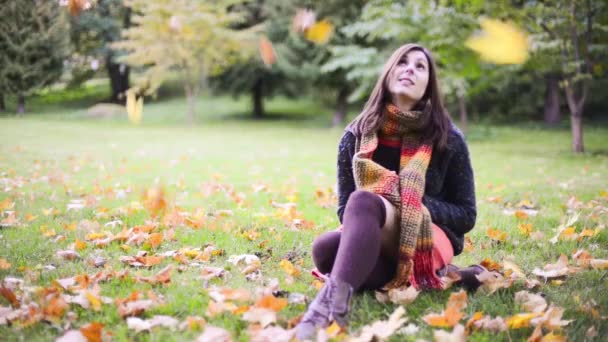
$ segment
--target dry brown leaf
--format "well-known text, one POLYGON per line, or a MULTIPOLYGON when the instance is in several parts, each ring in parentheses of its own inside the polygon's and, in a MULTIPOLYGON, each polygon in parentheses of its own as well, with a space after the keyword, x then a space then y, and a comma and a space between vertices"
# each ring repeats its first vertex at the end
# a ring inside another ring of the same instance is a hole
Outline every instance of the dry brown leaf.
POLYGON ((259 323, 263 327, 265 327, 272 323, 275 323, 277 318, 276 312, 270 309, 266 308, 255 307, 251 307, 248 311, 243 314, 243 320, 247 321, 251 323, 259 323))
POLYGON ((501 288, 508 288, 512 285, 513 279, 505 279, 500 273, 496 272, 485 271, 475 277, 482 283, 479 289, 481 292, 489 295, 501 288))
POLYGON ((405 309, 400 305, 389 317, 389 319, 385 321, 377 321, 363 327, 359 336, 351 339, 352 342, 368 342, 376 339, 381 341, 387 339, 400 329, 407 320, 407 318, 403 317, 405 313, 405 309))
POLYGON ((96 322, 92 322, 80 328, 80 331, 85 338, 90 342, 100 342, 102 341, 102 337, 103 329, 104 325, 100 323, 96 322))
POLYGON ((212 279, 215 278, 223 277, 226 273, 225 269, 220 267, 217 267, 207 266, 202 269, 201 273, 201 277, 202 279, 207 281, 212 279))
POLYGON ((425 322, 431 326, 436 327, 453 327, 464 317, 464 313, 460 311, 467 306, 467 296, 466 291, 460 290, 459 292, 455 292, 451 294, 445 309, 441 314, 428 314, 422 317, 425 322))
POLYGON ((6 287, 2 286, 1 288, 0 286, 0 295, 1 295, 10 303, 13 308, 17 308, 17 309, 21 306, 19 301, 17 300, 16 296, 12 290, 6 287))
POLYGON ((248 330, 248 334, 252 342, 289 342, 294 338, 295 334, 295 329, 286 330, 279 326, 270 326, 265 328, 255 325, 251 325, 248 330))
POLYGON ((145 311, 157 305, 156 301, 149 299, 144 300, 139 300, 131 301, 118 305, 118 311, 120 316, 124 318, 130 316, 137 316, 141 314, 145 311))
POLYGON ((271 294, 272 295, 267 295, 262 297, 256 301, 255 305, 256 307, 269 309, 276 312, 280 311, 288 305, 288 300, 284 298, 278 298, 271 294))
POLYGON ((558 262, 554 264, 547 264, 543 269, 535 268, 532 273, 540 277, 545 278, 545 280, 550 279, 559 278, 567 276, 570 271, 568 264, 568 259, 566 255, 562 254, 558 260, 558 262))
POLYGON ((0 258, 0 270, 5 270, 10 269, 11 265, 6 259, 2 258, 0 258))
POLYGON ((560 329, 564 326, 568 325, 573 320, 562 320, 563 312, 564 314, 565 309, 561 308, 551 305, 543 315, 539 317, 532 319, 531 323, 534 325, 540 325, 550 330, 560 329))
POLYGON ((215 288, 208 290, 209 295, 215 302, 223 302, 228 300, 243 301, 247 301, 251 299, 251 294, 248 290, 244 289, 215 288))
POLYGON ((150 319, 144 320, 137 317, 127 317, 127 324, 128 328, 136 331, 134 332, 149 331, 155 327, 160 326, 175 330, 180 322, 175 318, 170 316, 160 315, 156 315, 150 319))
POLYGON ((413 286, 408 286, 410 287, 404 288, 390 289, 388 292, 388 296, 391 302, 396 304, 405 305, 410 304, 414 302, 420 292, 413 286))
POLYGON ((78 253, 73 250, 61 250, 56 252, 57 256, 58 256, 66 260, 72 260, 79 259, 80 257, 80 255, 78 253))
POLYGON ((508 329, 507 324, 504 319, 505 318, 499 317, 492 318, 489 316, 485 316, 480 319, 473 322, 472 325, 477 329, 494 332, 494 333, 503 332, 508 329))
POLYGON ((88 341, 85 335, 79 330, 69 330, 63 335, 55 340, 55 342, 88 342, 88 341))
POLYGON ((513 279, 512 275, 513 275, 517 276, 515 277, 521 279, 526 279, 525 273, 523 272, 519 266, 518 266, 513 262, 507 260, 503 260, 503 268, 505 271, 505 275, 507 276, 511 276, 513 279), (510 274, 506 274, 509 273, 510 271, 510 274))
POLYGON ((594 269, 604 270, 608 269, 608 259, 591 259, 590 262, 590 266, 594 269))
POLYGON ((520 291, 515 294, 515 303, 523 307, 527 312, 538 313, 543 312, 547 307, 547 303, 545 299, 540 295, 531 293, 527 291, 520 291))

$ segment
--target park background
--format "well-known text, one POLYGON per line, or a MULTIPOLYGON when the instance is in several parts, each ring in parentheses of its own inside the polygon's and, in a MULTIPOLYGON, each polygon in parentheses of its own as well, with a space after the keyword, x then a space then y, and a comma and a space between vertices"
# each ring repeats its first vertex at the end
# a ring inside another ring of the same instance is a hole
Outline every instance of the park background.
POLYGON ((437 60, 440 84, 449 113, 468 141, 475 173, 478 217, 464 253, 454 261, 461 266, 481 262, 497 274, 461 304, 447 297, 463 298, 456 288, 409 297, 397 294, 381 304, 372 292, 355 297, 349 331, 323 330, 319 338, 347 339, 375 329, 387 331, 391 339, 599 340, 608 333, 607 313, 608 203, 608 5, 602 1, 497 1, 469 0, 403 1, 285 0, 229 1, 97 0, 27 1, 5 0, 0 7, 0 206, 0 333, 10 339, 45 340, 68 338, 131 340, 289 340, 293 326, 320 285, 311 275, 310 245, 316 235, 337 228, 335 175, 337 145, 346 124, 359 113, 387 57, 404 42, 417 42, 428 48, 437 60), (388 317, 403 304, 407 323, 395 318, 381 328, 364 328, 388 317))

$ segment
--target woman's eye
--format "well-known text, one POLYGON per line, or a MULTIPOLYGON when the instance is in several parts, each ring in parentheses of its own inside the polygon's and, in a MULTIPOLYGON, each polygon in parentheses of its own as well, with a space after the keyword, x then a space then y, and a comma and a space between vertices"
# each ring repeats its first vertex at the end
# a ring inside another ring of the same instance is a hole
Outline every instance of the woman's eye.
POLYGON ((419 64, 417 66, 418 69, 423 70, 424 70, 425 67, 423 66, 425 65, 419 64))

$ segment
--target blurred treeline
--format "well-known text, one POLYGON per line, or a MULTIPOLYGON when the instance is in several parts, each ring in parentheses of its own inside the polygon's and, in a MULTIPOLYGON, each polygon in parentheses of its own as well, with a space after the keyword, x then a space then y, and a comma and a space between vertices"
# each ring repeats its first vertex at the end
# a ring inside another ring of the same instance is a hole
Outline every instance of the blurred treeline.
POLYGON ((574 136, 582 120, 606 118, 608 87, 608 6, 605 1, 577 0, 527 1, 451 0, 368 1, 358 0, 220 0, 216 1, 164 0, 1 0, 0 13, 0 110, 24 112, 27 97, 50 87, 77 89, 93 79, 107 78, 110 86, 106 97, 97 100, 123 103, 128 89, 142 96, 156 95, 168 80, 178 81, 191 105, 188 110, 195 111, 193 98, 204 92, 251 97, 251 115, 258 117, 265 116, 264 100, 272 96, 311 97, 331 107, 335 113, 333 125, 343 125, 347 111, 357 111, 373 86, 382 65, 395 48, 407 42, 417 42, 427 47, 437 60, 441 85, 449 112, 465 129, 468 121, 496 121, 539 120, 550 126, 572 124, 574 136), (481 18, 490 18, 510 23, 528 33, 529 58, 522 64, 504 65, 485 62, 464 43, 480 31, 481 18))

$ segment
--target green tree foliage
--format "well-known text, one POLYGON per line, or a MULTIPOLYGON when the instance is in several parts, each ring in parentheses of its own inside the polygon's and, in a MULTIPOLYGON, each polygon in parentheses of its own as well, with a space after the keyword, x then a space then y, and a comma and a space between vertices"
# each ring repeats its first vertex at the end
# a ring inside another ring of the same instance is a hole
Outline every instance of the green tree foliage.
POLYGON ((527 22, 534 34, 532 38, 537 58, 543 62, 544 67, 557 73, 561 81, 570 115, 572 135, 572 147, 575 152, 584 152, 584 147, 582 122, 585 105, 588 99, 591 85, 594 78, 603 76, 602 64, 606 60, 608 48, 608 4, 600 1, 582 0, 555 0, 546 2, 532 1, 526 2, 525 9, 528 16, 527 22))
POLYGON ((464 46, 464 42, 477 26, 476 13, 480 11, 478 2, 469 2, 464 11, 464 4, 453 4, 446 6, 440 3, 414 0, 406 2, 372 1, 366 4, 359 20, 342 28, 341 32, 351 38, 360 37, 363 43, 337 46, 332 49, 333 58, 324 66, 324 70, 331 71, 340 69, 347 70, 347 79, 356 82, 358 86, 348 100, 354 101, 364 98, 370 91, 376 80, 381 67, 391 53, 400 45, 410 42, 420 43, 429 49, 434 55, 439 66, 442 89, 447 94, 460 99, 462 113, 466 113, 464 109, 464 98, 470 86, 469 83, 481 75, 479 58, 464 46))
POLYGON ((222 72, 229 66, 249 56, 256 51, 257 42, 255 34, 257 27, 240 30, 233 27, 244 21, 244 14, 231 9, 242 1, 224 0, 211 2, 179 0, 169 2, 161 0, 129 0, 124 3, 133 9, 132 18, 133 26, 123 31, 123 40, 112 45, 114 49, 125 50, 128 54, 119 59, 133 67, 144 68, 144 81, 138 85, 136 91, 143 94, 153 94, 172 71, 178 74, 183 83, 188 103, 188 120, 193 123, 195 115, 195 99, 201 90, 207 86, 208 78, 222 72))
POLYGON ((124 6, 123 0, 99 0, 90 8, 71 18, 71 40, 75 51, 72 56, 72 86, 77 86, 94 75, 94 71, 87 62, 91 59, 102 58, 110 81, 111 98, 112 102, 120 102, 124 93, 129 88, 129 68, 125 65, 116 62, 117 52, 110 48, 110 44, 120 39, 121 30, 130 26, 130 8, 124 6))
POLYGON ((66 17, 56 1, 33 1, 5 0, 0 7, 0 69, 0 93, 16 96, 18 100, 18 107, 17 112, 21 114, 25 112, 25 97, 39 89, 56 81, 61 75, 64 59, 68 53, 69 32, 66 17))

